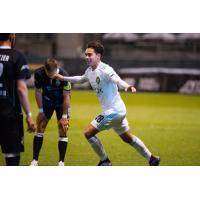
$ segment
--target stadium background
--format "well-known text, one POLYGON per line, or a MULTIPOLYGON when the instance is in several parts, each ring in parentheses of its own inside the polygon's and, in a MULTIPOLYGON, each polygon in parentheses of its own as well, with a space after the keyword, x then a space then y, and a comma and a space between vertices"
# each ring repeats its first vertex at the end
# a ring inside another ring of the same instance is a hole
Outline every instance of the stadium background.
MULTIPOLYGON (((104 61, 115 67, 115 70, 127 81, 134 84, 139 91, 165 91, 170 92, 193 93, 199 94, 200 92, 200 38, 200 34, 196 33, 194 34, 190 33, 180 34, 159 33, 147 34, 119 33, 92 34, 73 33, 69 34, 18 34, 17 39, 16 48, 20 49, 28 57, 29 63, 41 65, 47 57, 56 57, 69 73, 70 75, 81 74, 85 71, 84 59, 84 49, 87 42, 93 40, 97 40, 104 43, 105 51, 104 61)), ((75 85, 76 88, 83 87, 87 88, 90 86, 86 84, 87 85, 75 85)))
MULTIPOLYGON (((26 55, 32 72, 43 64, 48 57, 55 57, 59 62, 60 66, 64 67, 70 75, 76 75, 81 74, 85 71, 86 67, 84 60, 84 50, 88 41, 97 40, 103 43, 105 47, 105 55, 103 60, 112 66, 120 75, 124 80, 135 85, 138 91, 138 94, 127 94, 122 92, 122 96, 127 106, 129 123, 131 128, 148 146, 154 152, 160 155, 162 160, 161 165, 200 165, 199 155, 200 137, 200 100, 199 96, 200 92, 200 34, 196 33, 175 34, 161 33, 146 34, 120 33, 92 34, 75 33, 61 34, 30 34, 17 33, 16 47, 26 55)), ((95 165, 98 161, 97 157, 92 151, 82 133, 84 128, 100 111, 100 107, 95 95, 90 89, 89 84, 74 84, 72 94, 72 113, 71 124, 69 132, 69 147, 65 164, 74 166, 95 165)), ((130 147, 122 143, 111 129, 110 133, 100 133, 100 137, 114 165, 132 166, 135 165, 147 165, 147 163, 130 147)), ((56 148, 57 142, 57 127, 54 115, 48 127, 45 136, 44 146, 41 152, 40 161, 40 165, 56 165, 58 153, 56 148)), ((26 151, 22 155, 22 165, 28 165, 32 157, 32 145, 33 135, 25 134, 25 145, 26 151)), ((33 82, 33 76, 27 83, 30 88, 30 100, 34 118, 36 118, 37 112, 37 107, 34 99, 33 82)), ((0 164, 3 165, 4 161, 0 157, 0 164)))

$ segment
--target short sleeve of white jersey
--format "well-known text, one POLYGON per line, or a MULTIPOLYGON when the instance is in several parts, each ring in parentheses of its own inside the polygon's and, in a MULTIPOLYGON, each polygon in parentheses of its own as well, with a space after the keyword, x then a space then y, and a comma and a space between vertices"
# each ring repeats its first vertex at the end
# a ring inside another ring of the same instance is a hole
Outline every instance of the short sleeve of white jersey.
POLYGON ((119 76, 117 74, 112 67, 108 66, 107 66, 104 71, 106 76, 109 81, 113 79, 110 78, 114 76, 119 76))
POLYGON ((108 66, 105 71, 105 73, 109 81, 111 81, 117 84, 121 89, 125 89, 125 88, 129 87, 129 84, 128 84, 120 78, 118 74, 116 73, 112 67, 108 66))

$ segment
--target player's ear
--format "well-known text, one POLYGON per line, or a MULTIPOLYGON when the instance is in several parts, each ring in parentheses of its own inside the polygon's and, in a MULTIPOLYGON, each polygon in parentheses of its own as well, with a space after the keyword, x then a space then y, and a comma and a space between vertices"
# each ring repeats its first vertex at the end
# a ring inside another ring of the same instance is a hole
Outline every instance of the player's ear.
POLYGON ((97 53, 97 56, 100 60, 101 58, 101 54, 99 53, 97 53))

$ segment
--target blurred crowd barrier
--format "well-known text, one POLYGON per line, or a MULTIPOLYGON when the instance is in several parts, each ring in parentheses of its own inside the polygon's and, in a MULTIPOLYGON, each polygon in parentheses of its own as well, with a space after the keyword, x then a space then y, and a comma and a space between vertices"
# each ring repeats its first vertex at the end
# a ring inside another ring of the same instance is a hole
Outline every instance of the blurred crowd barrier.
POLYGON ((134 85, 137 89, 139 91, 161 92, 175 92, 191 94, 200 94, 200 69, 194 69, 172 68, 126 68, 124 69, 120 69, 119 72, 120 76, 127 82, 134 85))
MULTIPOLYGON (((153 92, 175 92, 189 94, 200 94, 200 69, 188 68, 177 68, 155 67, 149 67, 119 68, 116 67, 115 69, 122 79, 130 84, 134 85, 138 91, 153 92)), ((68 65, 63 64, 63 68, 71 75, 82 75, 87 67, 83 60, 76 60, 73 62, 68 60, 68 65)), ((31 78, 27 81, 28 87, 34 87, 34 79, 33 72, 38 68, 42 66, 42 64, 31 64, 30 67, 32 74, 31 78)), ((91 89, 89 82, 82 84, 73 84, 73 89, 91 89)))

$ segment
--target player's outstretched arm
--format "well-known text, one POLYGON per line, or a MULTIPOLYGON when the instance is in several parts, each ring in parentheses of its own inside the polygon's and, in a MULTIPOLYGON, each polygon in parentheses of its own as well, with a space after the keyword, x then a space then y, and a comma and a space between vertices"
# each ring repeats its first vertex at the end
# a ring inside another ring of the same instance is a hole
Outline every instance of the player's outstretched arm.
POLYGON ((68 81, 72 83, 83 83, 87 81, 86 77, 84 76, 86 75, 78 76, 70 76, 72 77, 68 76, 63 76, 59 74, 55 74, 53 78, 63 81, 68 81))

